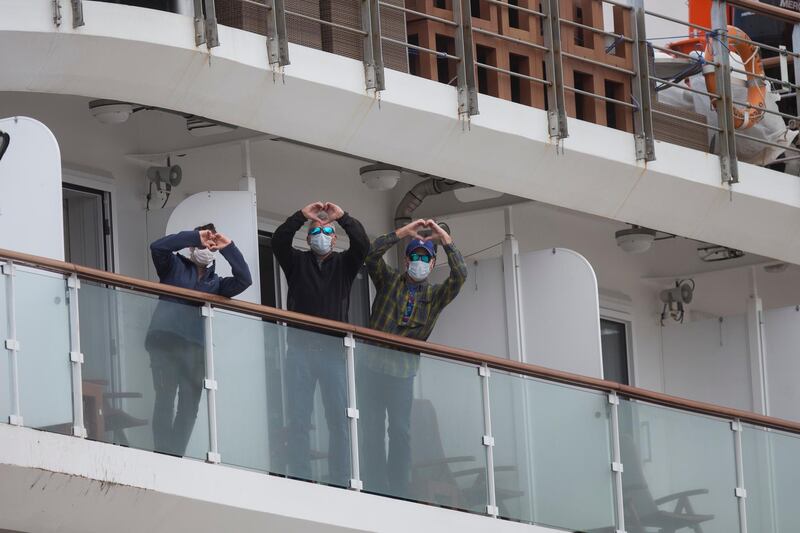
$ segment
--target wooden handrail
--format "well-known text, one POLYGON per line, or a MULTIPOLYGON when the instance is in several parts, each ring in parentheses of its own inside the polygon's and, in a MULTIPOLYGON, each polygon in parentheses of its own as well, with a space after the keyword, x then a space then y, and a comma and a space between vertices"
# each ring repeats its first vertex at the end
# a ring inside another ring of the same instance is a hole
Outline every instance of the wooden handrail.
POLYGON ((760 426, 800 433, 800 423, 750 412, 687 399, 595 378, 548 368, 463 349, 411 339, 341 322, 316 317, 299 313, 149 281, 38 256, 0 249, 0 260, 8 260, 21 264, 69 275, 75 274, 80 278, 124 288, 134 289, 150 294, 171 296, 199 303, 209 302, 216 307, 341 335, 351 334, 357 339, 384 344, 403 351, 417 352, 476 365, 486 365, 491 368, 535 378, 578 386, 598 391, 613 392, 628 398, 642 400, 661 405, 727 419, 735 419, 760 426))

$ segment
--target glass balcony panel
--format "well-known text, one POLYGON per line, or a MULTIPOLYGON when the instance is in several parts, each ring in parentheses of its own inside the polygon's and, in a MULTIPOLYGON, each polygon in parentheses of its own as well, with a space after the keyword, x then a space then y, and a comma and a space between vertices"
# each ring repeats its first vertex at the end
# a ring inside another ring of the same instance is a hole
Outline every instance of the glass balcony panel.
POLYGON ((85 361, 83 368, 83 395, 85 424, 90 439, 176 455, 205 459, 208 448, 207 406, 203 384, 205 373, 203 324, 198 306, 148 295, 83 282, 79 294, 81 340, 85 361))
POLYGON ((8 305, 6 276, 0 273, 0 423, 5 423, 9 421, 9 416, 11 413, 11 403, 12 387, 10 371, 10 356, 8 351, 5 346, 5 342, 8 337, 8 320, 7 309, 8 305))
POLYGON ((484 433, 481 385, 477 367, 399 351, 364 343, 356 343, 356 381, 359 412, 359 431, 360 471, 365 491, 481 513, 487 512, 486 457, 482 440, 484 433))
POLYGON ((60 274, 32 270, 18 266, 15 271, 15 304, 17 339, 20 344, 18 360, 20 400, 20 410, 25 426, 62 433, 71 433, 73 420, 69 329, 70 325, 66 279, 60 274))
POLYGON ((736 485, 736 469, 734 437, 729 421, 643 403, 623 400, 620 405, 620 442, 623 465, 623 490, 627 531, 634 531, 647 528, 691 528, 691 524, 697 525, 706 533, 728 533, 739 530, 738 504, 734 492, 736 485))
POLYGON ((240 314, 215 310, 214 325, 215 376, 218 383, 216 399, 219 449, 223 463, 339 486, 348 486, 351 475, 349 429, 346 413, 347 399, 345 354, 342 338, 278 325, 240 314))
POLYGON ((744 469, 744 485, 747 491, 746 499, 748 531, 756 531, 760 533, 779 533, 796 531, 800 520, 800 508, 797 504, 797 496, 800 492, 800 437, 758 427, 745 426, 742 436, 742 445, 744 469))
POLYGON ((612 459, 607 395, 491 370, 490 391, 493 434, 495 438, 494 457, 497 500, 501 517, 571 530, 588 530, 612 527, 615 522, 613 482, 610 467, 612 459))

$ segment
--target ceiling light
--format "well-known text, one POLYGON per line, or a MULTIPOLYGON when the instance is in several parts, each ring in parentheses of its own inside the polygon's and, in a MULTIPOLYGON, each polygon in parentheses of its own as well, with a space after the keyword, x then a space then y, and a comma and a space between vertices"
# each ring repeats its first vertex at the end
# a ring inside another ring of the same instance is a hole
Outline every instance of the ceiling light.
POLYGON ((132 104, 110 100, 93 100, 89 102, 89 109, 93 116, 100 122, 104 124, 117 124, 126 122, 135 109, 132 104))
POLYGON ((627 253, 636 254, 644 253, 650 249, 655 239, 656 231, 651 229, 634 226, 632 228, 624 230, 620 230, 615 233, 615 238, 618 246, 627 253))
POLYGON ((399 168, 389 165, 379 163, 362 167, 359 170, 362 182, 371 190, 384 191, 389 190, 395 187, 399 180, 401 172, 399 168))

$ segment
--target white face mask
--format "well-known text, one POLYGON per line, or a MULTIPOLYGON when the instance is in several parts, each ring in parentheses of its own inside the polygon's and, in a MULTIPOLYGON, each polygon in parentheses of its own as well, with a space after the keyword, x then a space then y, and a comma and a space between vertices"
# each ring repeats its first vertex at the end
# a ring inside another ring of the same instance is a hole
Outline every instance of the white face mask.
POLYGON ((202 266, 208 266, 213 263, 216 258, 216 253, 211 251, 207 249, 193 248, 191 251, 190 259, 196 264, 202 266))
POLYGON ((420 261, 410 261, 408 268, 408 273, 411 278, 415 281, 419 282, 425 280, 429 276, 431 268, 431 264, 420 261))
POLYGON ((332 237, 321 232, 311 236, 309 241, 311 249, 317 256, 325 256, 331 251, 332 245, 332 237))

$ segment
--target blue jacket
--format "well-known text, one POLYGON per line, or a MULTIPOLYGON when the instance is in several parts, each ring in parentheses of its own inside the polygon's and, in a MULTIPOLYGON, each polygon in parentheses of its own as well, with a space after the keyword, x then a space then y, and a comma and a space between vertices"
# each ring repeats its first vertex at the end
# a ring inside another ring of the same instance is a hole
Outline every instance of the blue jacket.
MULTIPOLYGON (((161 283, 228 297, 233 297, 241 293, 252 284, 251 274, 242 254, 233 242, 219 252, 231 265, 233 277, 220 277, 215 272, 215 262, 207 268, 202 278, 198 278, 198 268, 192 261, 176 252, 185 248, 202 246, 198 231, 189 230, 166 236, 153 242, 150 246, 153 262, 161 283)), ((149 341, 154 332, 164 332, 176 335, 187 341, 202 344, 204 340, 202 322, 198 308, 198 304, 171 297, 161 297, 152 317, 148 333, 149 341)))

